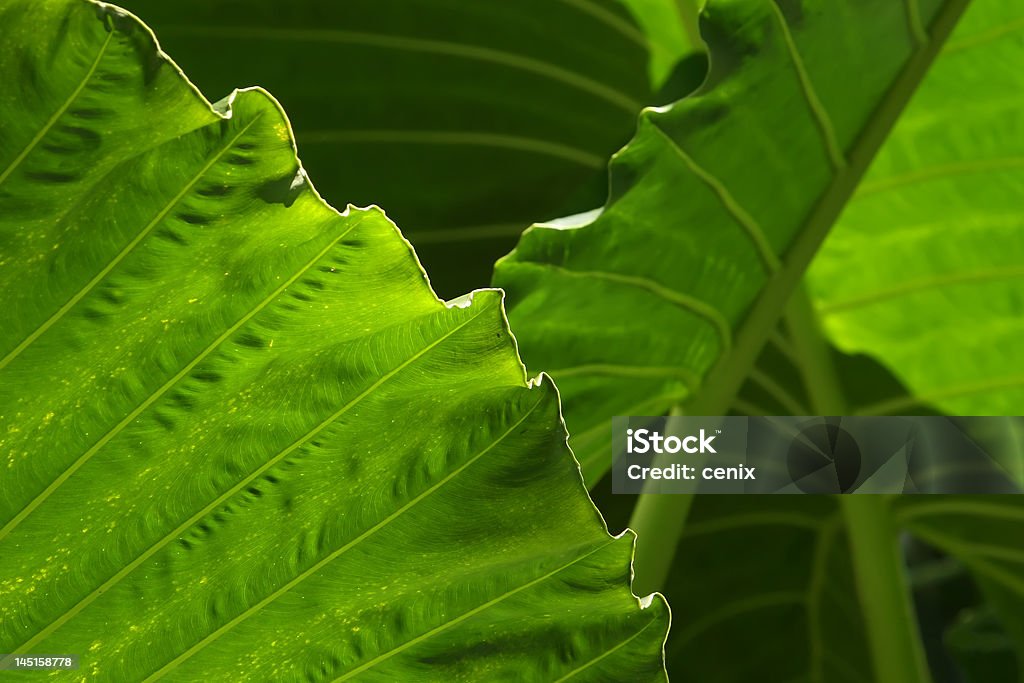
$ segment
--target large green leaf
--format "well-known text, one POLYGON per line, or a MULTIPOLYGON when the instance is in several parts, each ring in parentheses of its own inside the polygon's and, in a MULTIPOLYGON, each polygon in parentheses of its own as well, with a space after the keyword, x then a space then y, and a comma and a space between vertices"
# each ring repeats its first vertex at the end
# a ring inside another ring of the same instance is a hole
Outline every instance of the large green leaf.
MULTIPOLYGON (((743 305, 743 289, 761 284, 750 240, 737 227, 760 225, 773 248, 782 234, 771 221, 786 220, 788 203, 805 198, 804 210, 787 213, 793 226, 827 228, 857 180, 833 193, 843 174, 816 195, 817 166, 804 162, 815 128, 795 116, 803 88, 780 89, 770 78, 772 66, 786 63, 772 50, 724 51, 722 37, 756 33, 785 54, 785 41, 755 22, 710 22, 712 59, 741 65, 698 98, 648 115, 651 124, 613 165, 613 199, 596 220, 584 218, 579 229, 533 229, 498 274, 518 303, 511 315, 527 359, 534 366, 553 368, 569 404, 568 417, 577 451, 601 459, 590 471, 595 480, 607 464, 607 417, 618 412, 664 411, 672 399, 695 411, 724 412, 742 380, 755 385, 784 412, 796 406, 834 414, 817 386, 791 395, 767 373, 756 379, 747 362, 757 354, 788 355, 802 376, 821 382, 821 365, 811 362, 807 344, 785 339, 764 349, 788 292, 763 304, 778 279, 800 276, 789 269, 795 253, 806 264, 815 246, 797 235, 772 252, 781 254, 780 267, 765 289, 732 316, 723 314, 715 294, 743 305), (708 323, 694 321, 699 316, 727 331, 743 319, 730 353, 718 354, 708 323), (668 133, 680 146, 674 162, 654 126, 681 119, 668 133), (715 193, 736 220, 726 226, 708 208, 715 193), (717 363, 708 375, 692 354, 704 351, 717 363), (829 218, 821 208, 835 201, 829 218), (734 74, 758 74, 744 82, 734 74), (748 245, 746 261, 737 245, 748 245)), ((685 672, 702 681, 927 681, 912 618, 901 595, 907 578, 899 545, 905 530, 960 559, 989 596, 1015 646, 1020 649, 1022 506, 1018 499, 859 500, 849 506, 839 500, 696 497, 665 586, 676 611, 689 617, 667 643, 670 671, 685 672)), ((861 30, 836 4, 801 3, 808 13, 791 30, 822 107, 833 115, 838 139, 842 142, 840 117, 854 117, 857 92, 908 37, 885 31, 885 10, 898 27, 897 11, 914 5, 860 6, 879 20, 861 30)), ((853 287, 878 257, 878 249, 865 239, 855 260, 848 252, 834 261, 843 283, 853 287)), ((890 87, 849 154, 881 141, 880 116, 896 117, 893 100, 900 87, 890 87)), ((930 24, 933 51, 952 23, 930 24)), ((767 3, 712 4, 709 19, 724 7, 763 8, 767 3)), ((943 100, 951 113, 963 103, 947 90, 943 100)), ((918 346, 918 365, 928 363, 930 348, 918 346)), ((1011 133, 1006 127, 990 139, 994 146, 1011 133)), ((857 334, 872 334, 865 317, 857 334)), ((1013 73, 1019 58, 1001 63, 1013 73)), ((673 555, 661 538, 658 553, 673 555)), ((1007 308, 1005 296, 993 306, 1007 308)))
POLYGON ((319 199, 296 158, 288 122, 274 100, 260 90, 239 91, 212 108, 160 53, 146 27, 114 7, 82 0, 2 0, 0 9, 0 256, 0 291, 5 317, 0 339, 0 653, 79 653, 83 667, 66 678, 126 681, 167 677, 178 680, 664 680, 661 651, 669 614, 661 598, 638 602, 629 590, 631 537, 610 538, 584 492, 561 425, 556 391, 548 379, 528 383, 504 322, 499 292, 485 291, 447 306, 433 295, 409 246, 378 209, 334 211, 319 199))
POLYGON ((570 227, 535 226, 525 233, 515 251, 498 264, 494 281, 509 292, 511 320, 528 367, 550 371, 561 388, 572 443, 590 482, 608 469, 607 419, 616 414, 660 414, 678 403, 694 414, 720 414, 728 408, 811 258, 964 7, 967 0, 800 2, 710 1, 701 19, 713 66, 703 91, 671 106, 644 111, 636 138, 613 159, 611 195, 602 212, 570 227))
POLYGON ((347 0, 343 2, 258 0, 210 2, 206 0, 127 0, 126 7, 147 21, 204 94, 215 100, 239 84, 259 84, 273 92, 293 118, 304 163, 326 198, 334 203, 379 204, 402 226, 425 263, 437 290, 452 296, 489 282, 493 262, 515 245, 515 239, 532 222, 596 205, 605 199, 607 158, 634 132, 636 114, 649 100, 647 40, 618 0, 522 0, 484 3, 459 0, 347 0))
POLYGON ((973 5, 893 133, 808 274, 811 290, 831 340, 843 350, 873 354, 909 388, 911 396, 870 407, 875 412, 896 412, 927 404, 952 414, 1019 414, 1024 401, 1024 215, 1021 199, 1024 172, 1024 30, 1019 5, 988 0, 973 5))

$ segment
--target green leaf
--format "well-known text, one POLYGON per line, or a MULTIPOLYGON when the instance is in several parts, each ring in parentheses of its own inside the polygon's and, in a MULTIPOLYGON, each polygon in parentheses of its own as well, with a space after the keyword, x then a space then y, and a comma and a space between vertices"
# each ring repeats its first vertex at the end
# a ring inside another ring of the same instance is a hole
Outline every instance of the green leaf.
POLYGON ((514 246, 516 237, 532 222, 592 207, 606 197, 606 160, 634 133, 636 113, 650 100, 647 39, 618 0, 521 0, 493 3, 468 3, 461 0, 347 0, 343 2, 258 0, 235 2, 128 0, 127 7, 147 21, 204 94, 216 100, 239 84, 258 84, 273 92, 293 118, 305 166, 331 202, 382 205, 412 241, 439 291, 450 297, 489 283, 493 262, 514 246))
MULTIPOLYGON (((876 623, 868 620, 857 585, 848 527, 835 497, 749 496, 697 496, 689 516, 666 584, 666 594, 676 612, 690 617, 674 629, 665 648, 669 670, 709 683, 760 679, 767 670, 775 681, 875 681, 867 637, 876 623), (743 643, 744 657, 735 656, 736 643, 743 643)), ((1012 670, 1024 659, 1024 579, 1019 539, 1024 535, 1024 507, 1016 497, 907 497, 893 501, 892 522, 897 533, 907 532, 962 561, 982 588, 1002 627, 984 641, 988 651, 980 651, 977 639, 965 639, 962 625, 950 632, 949 649, 984 681, 1017 681, 994 672, 1012 670)), ((866 503, 888 506, 884 500, 872 496, 866 503)), ((893 533, 890 544, 895 548, 899 538, 893 533)))
MULTIPOLYGON (((913 498, 899 501, 896 512, 900 524, 926 543, 958 559, 974 576, 1016 657, 1017 672, 1024 672, 1024 553, 1019 540, 1024 536, 1024 505, 1017 496, 951 497, 938 498, 930 496, 922 500, 913 498)), ((991 657, 989 663, 993 668, 1010 667, 1013 663, 991 657)), ((994 676, 985 680, 1014 680, 994 676)))
POLYGON ((644 111, 636 138, 612 160, 610 200, 598 215, 584 217, 571 227, 534 226, 524 234, 516 250, 497 265, 494 282, 508 291, 511 320, 528 367, 550 371, 560 387, 573 447, 590 483, 608 469, 607 420, 614 414, 662 414, 677 403, 691 414, 719 415, 728 409, 811 258, 964 7, 967 0, 823 2, 750 2, 743 0, 711 0, 702 18, 712 65, 704 91, 670 106, 644 111))
POLYGON ((334 211, 313 190, 295 155, 289 124, 274 100, 261 90, 244 90, 211 107, 157 50, 150 31, 116 7, 82 0, 4 0, 0 5, 0 113, 0 293, 5 315, 0 341, 0 653, 79 653, 83 669, 64 678, 215 680, 665 680, 661 651, 669 614, 660 596, 638 602, 629 590, 632 537, 611 538, 584 492, 561 425, 556 390, 547 378, 528 383, 506 326, 499 292, 483 291, 447 306, 433 295, 407 242, 378 209, 334 211))
POLYGON ((698 496, 689 517, 666 585, 676 613, 692 615, 685 624, 673 628, 666 650, 670 672, 686 671, 693 679, 708 683, 755 680, 843 683, 875 682, 865 623, 856 588, 847 536, 835 497, 820 496, 698 496))
MULTIPOLYGON (((713 68, 736 67, 699 96, 646 115, 639 138, 613 163, 613 198, 599 216, 580 219, 580 229, 533 229, 499 271, 498 283, 510 287, 513 323, 530 367, 554 369, 565 398, 576 453, 595 458, 587 479, 597 480, 607 459, 607 419, 611 414, 663 412, 674 400, 696 415, 724 413, 742 381, 754 384, 777 405, 814 398, 816 386, 799 396, 772 379, 751 382, 750 363, 758 353, 790 354, 812 379, 819 375, 798 344, 763 344, 774 335, 778 314, 802 268, 790 269, 795 253, 805 266, 817 244, 785 229, 827 228, 858 181, 839 172, 819 192, 822 162, 807 163, 808 150, 820 150, 824 125, 810 126, 794 103, 813 104, 798 85, 785 90, 772 81, 769 64, 781 65, 779 33, 742 17, 731 23, 707 21, 713 68), (777 253, 781 266, 772 278, 751 277, 777 253), (711 208, 715 193, 736 220, 726 224, 711 208), (667 137, 680 144, 676 162, 657 127, 673 125, 667 137), (732 340, 731 352, 720 354, 711 331, 725 328, 718 346, 732 340), (763 242, 748 238, 740 227, 763 226, 763 242), (721 44, 728 36, 748 49, 726 51, 721 44), (719 301, 737 305, 731 313, 719 301), (774 248, 757 251, 765 240, 774 248)), ((1022 518, 1018 499, 871 500, 850 511, 831 499, 733 498, 695 497, 677 550, 658 537, 656 553, 677 558, 664 585, 676 611, 689 617, 667 642, 668 667, 699 680, 886 681, 926 680, 908 601, 899 538, 906 531, 961 560, 983 587, 1020 652, 1022 518), (902 639, 886 647, 885 638, 891 634, 902 639)), ((807 10, 803 23, 791 31, 823 109, 831 113, 839 147, 850 156, 868 142, 876 146, 899 113, 895 98, 907 99, 912 84, 898 76, 871 108, 856 98, 872 88, 866 78, 887 73, 881 65, 917 33, 910 25, 897 40, 898 11, 914 4, 856 5, 873 18, 863 29, 840 12, 853 4, 779 3, 807 10), (851 149, 844 140, 842 121, 872 110, 851 149)), ((851 263, 872 269, 879 250, 866 240, 855 261, 835 259, 845 284, 867 279, 851 263)), ((929 21, 928 7, 920 6, 935 51, 953 22, 929 21)), ((767 3, 710 3, 709 20, 719 11, 767 7, 767 3)), ((951 114, 965 104, 947 90, 944 102, 951 114)), ((918 364, 926 363, 933 348, 918 347, 918 364)), ((1006 128, 990 139, 995 146, 1012 134, 1006 128)), ((1017 58, 987 68, 1014 69, 1017 58)), ((817 413, 826 402, 806 400, 817 413)), ((984 306, 973 322, 989 320, 984 306)), ((855 175, 871 158, 865 150, 855 175)), ((870 335, 866 317, 858 334, 870 335)))
POLYGON ((667 80, 677 63, 686 56, 704 49, 697 24, 698 0, 623 0, 624 4, 629 8, 647 37, 650 47, 650 64, 649 68, 652 85, 657 89, 667 80))
POLYGON ((899 412, 929 406, 950 414, 1017 415, 1024 400, 1024 222, 1019 192, 1024 179, 1024 140, 1019 93, 1024 85, 1024 26, 1019 5, 990 0, 974 3, 903 117, 809 272, 809 284, 829 337, 843 351, 872 354, 906 385, 911 394, 865 408, 870 412, 899 412))

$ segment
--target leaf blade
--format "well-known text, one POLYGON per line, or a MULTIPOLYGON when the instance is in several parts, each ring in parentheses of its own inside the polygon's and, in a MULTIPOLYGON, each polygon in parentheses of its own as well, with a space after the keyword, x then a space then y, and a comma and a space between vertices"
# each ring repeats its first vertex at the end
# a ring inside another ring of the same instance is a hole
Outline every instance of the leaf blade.
MULTIPOLYGON (((679 367, 702 380, 696 394, 670 381, 583 383, 569 376, 560 382, 571 433, 597 431, 599 423, 654 396, 668 396, 694 414, 725 413, 807 266, 966 3, 930 2, 920 8, 933 34, 925 45, 918 45, 906 7, 884 2, 875 7, 840 5, 827 12, 820 6, 711 2, 703 18, 713 68, 702 91, 671 106, 643 112, 637 137, 612 161, 612 193, 603 211, 583 226, 531 228, 496 269, 494 283, 509 291, 511 318, 528 365, 538 368, 629 364, 635 356, 651 360, 651 364, 679 367), (628 291, 593 287, 587 290, 550 275, 536 276, 532 264, 549 264, 571 270, 612 270, 623 276, 644 276, 720 311, 733 331, 728 354, 706 329, 628 291), (884 50, 857 49, 847 63, 830 57, 868 32, 884 50), (657 344, 655 336, 683 340, 681 344, 657 344), (724 146, 724 140, 746 152, 732 155, 724 146), (749 158, 757 157, 764 166, 751 170, 749 158)), ((608 469, 608 459, 574 442, 589 484, 608 469)), ((665 401, 651 411, 664 414, 672 403, 665 401)))
POLYGON ((240 91, 213 109, 158 51, 149 30, 118 8, 78 0, 10 1, 0 9, 5 35, 51 36, 52 40, 14 40, 0 48, 0 73, 15 74, 29 65, 36 81, 48 80, 55 54, 71 62, 106 40, 111 49, 81 91, 49 84, 39 105, 0 119, 0 165, 14 167, 0 187, 0 242, 5 245, 0 291, 17 323, 0 331, 0 348, 12 355, 0 372, 0 450, 4 462, 0 517, 0 648, 7 652, 82 652, 82 674, 121 680, 210 676, 234 679, 489 677, 551 680, 589 663, 586 675, 665 680, 662 646, 669 615, 661 597, 639 603, 629 590, 632 536, 610 537, 580 486, 577 467, 566 449, 556 390, 548 378, 528 383, 506 326, 500 293, 482 290, 460 305, 444 305, 432 292, 410 247, 379 209, 333 210, 318 197, 297 160, 287 120, 275 101, 259 89, 240 91), (67 101, 64 111, 16 166, 19 149, 67 101))
POLYGON ((866 407, 868 411, 896 411, 929 406, 950 414, 1014 414, 1022 396, 1024 359, 1017 349, 1020 279, 1024 274, 1024 242, 1018 238, 1021 215, 1012 198, 1012 189, 1021 177, 1017 106, 1005 95, 1021 87, 1013 67, 1024 59, 1014 28, 1014 9, 999 3, 975 2, 922 87, 809 272, 808 280, 830 339, 843 351, 870 354, 904 382, 911 396, 866 407), (969 87, 972 101, 953 107, 949 98, 969 87))

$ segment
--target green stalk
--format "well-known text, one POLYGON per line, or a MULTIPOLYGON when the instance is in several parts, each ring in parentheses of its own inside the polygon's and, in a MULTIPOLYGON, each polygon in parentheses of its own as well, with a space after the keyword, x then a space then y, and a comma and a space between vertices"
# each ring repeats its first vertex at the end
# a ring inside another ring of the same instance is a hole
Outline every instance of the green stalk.
MULTIPOLYGON (((863 610, 869 644, 877 683, 930 683, 930 677, 913 610, 908 577, 899 543, 899 531, 892 516, 892 497, 853 493, 838 498, 847 532, 860 604, 863 610)), ((805 291, 801 286, 787 308, 786 321, 812 405, 817 414, 842 415, 845 411, 845 402, 826 340, 821 332, 819 320, 805 291)))
POLYGON ((877 683, 930 683, 931 679, 920 638, 908 585, 908 578, 899 544, 899 534, 891 512, 892 499, 887 496, 855 495, 840 496, 844 520, 846 524, 860 602, 864 615, 877 683))
POLYGON ((821 331, 819 322, 804 285, 801 285, 788 304, 785 316, 786 325, 794 351, 795 360, 804 385, 807 390, 812 410, 819 415, 843 415, 846 410, 846 402, 841 391, 838 377, 830 356, 831 350, 821 331))
MULTIPOLYGON (((628 525, 633 529, 642 529, 644 533, 637 536, 633 558, 634 572, 633 590, 638 595, 645 595, 662 589, 662 579, 667 575, 675 556, 676 548, 693 502, 693 494, 647 494, 641 496, 628 525)), ((670 413, 667 424, 668 432, 672 432, 673 419, 682 414, 676 406, 670 413)))
POLYGON ((643 497, 644 505, 637 505, 629 524, 630 528, 644 530, 642 535, 638 534, 635 547, 633 591, 638 595, 647 595, 664 589, 663 581, 657 581, 658 576, 667 576, 676 553, 677 541, 681 536, 690 511, 695 494, 648 494, 643 497))

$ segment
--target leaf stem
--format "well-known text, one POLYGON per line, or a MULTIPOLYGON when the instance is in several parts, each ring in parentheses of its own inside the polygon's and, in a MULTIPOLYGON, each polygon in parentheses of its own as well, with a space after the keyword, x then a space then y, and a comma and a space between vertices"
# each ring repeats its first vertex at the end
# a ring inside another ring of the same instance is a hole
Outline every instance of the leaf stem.
POLYGON ((840 496, 840 502, 847 529, 857 588, 864 615, 877 683, 930 683, 931 679, 920 640, 908 585, 908 578, 899 544, 898 529, 892 515, 892 499, 888 497, 855 494, 840 496))
MULTIPOLYGON (((642 596, 662 589, 675 555, 677 543, 687 520, 695 494, 648 494, 640 495, 629 523, 630 529, 643 529, 643 534, 637 534, 633 563, 634 567, 633 589, 635 594, 642 596)), ((672 431, 672 422, 683 413, 675 406, 668 416, 668 432, 672 431)))
POLYGON ((830 354, 831 350, 821 331, 819 321, 803 284, 801 284, 788 303, 785 315, 785 321, 794 353, 797 368, 800 373, 815 415, 844 415, 846 404, 830 354))
MULTIPOLYGON (((899 543, 899 531, 892 514, 892 497, 865 494, 839 495, 838 500, 847 532, 859 601, 862 608, 877 683, 927 683, 931 680, 920 639, 908 583, 909 578, 899 543)), ((814 410, 818 414, 843 415, 846 403, 830 354, 830 349, 821 331, 820 323, 805 288, 801 285, 787 307, 786 322, 793 345, 801 361, 798 365, 814 410)))

